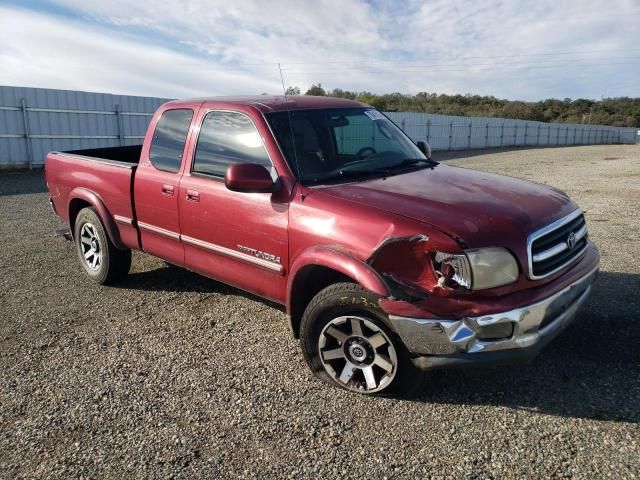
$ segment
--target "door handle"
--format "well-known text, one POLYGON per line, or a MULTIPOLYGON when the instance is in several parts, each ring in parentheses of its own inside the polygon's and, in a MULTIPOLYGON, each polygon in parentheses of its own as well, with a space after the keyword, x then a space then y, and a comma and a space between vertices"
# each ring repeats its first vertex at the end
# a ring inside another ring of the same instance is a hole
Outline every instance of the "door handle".
POLYGON ((172 185, 167 184, 163 184, 161 188, 163 193, 167 195, 173 195, 174 193, 174 186, 172 185))
POLYGON ((199 192, 194 190, 188 189, 185 196, 186 200, 194 202, 199 202, 200 197, 199 192))

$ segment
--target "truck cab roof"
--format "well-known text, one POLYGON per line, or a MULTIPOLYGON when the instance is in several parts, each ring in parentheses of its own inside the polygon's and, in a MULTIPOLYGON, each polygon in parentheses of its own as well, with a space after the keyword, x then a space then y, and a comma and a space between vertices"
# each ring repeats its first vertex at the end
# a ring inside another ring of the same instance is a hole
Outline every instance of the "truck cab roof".
POLYGON ((340 98, 320 96, 307 96, 261 95, 254 96, 223 96, 198 98, 172 101, 167 104, 176 107, 191 105, 198 103, 205 105, 235 104, 251 106, 265 113, 285 111, 316 109, 345 108, 371 108, 366 104, 352 100, 340 98))

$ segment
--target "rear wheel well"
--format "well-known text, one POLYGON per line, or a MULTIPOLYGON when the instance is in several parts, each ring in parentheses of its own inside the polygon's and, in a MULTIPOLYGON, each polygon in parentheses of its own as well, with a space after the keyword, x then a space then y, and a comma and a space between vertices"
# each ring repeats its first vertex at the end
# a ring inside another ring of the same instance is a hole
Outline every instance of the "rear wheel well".
POLYGON ((353 279, 339 272, 327 267, 316 265, 309 265, 301 269, 297 274, 291 287, 290 296, 290 322, 292 331, 295 338, 299 338, 299 333, 302 316, 306 307, 317 294, 326 287, 334 283, 351 282, 356 283, 353 279))
POLYGON ((71 232, 74 232, 75 225, 75 221, 78 214, 83 208, 89 207, 93 206, 90 203, 83 199, 75 198, 70 202, 69 209, 69 225, 71 232))

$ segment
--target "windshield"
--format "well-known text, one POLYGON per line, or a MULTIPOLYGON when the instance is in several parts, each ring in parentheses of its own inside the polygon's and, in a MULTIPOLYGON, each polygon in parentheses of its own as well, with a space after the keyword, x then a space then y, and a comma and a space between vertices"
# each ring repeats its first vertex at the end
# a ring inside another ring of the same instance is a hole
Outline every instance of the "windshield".
POLYGON ((374 175, 388 175, 398 173, 403 173, 403 169, 414 168, 422 162, 430 162, 402 131, 377 110, 364 108, 351 109, 303 110, 267 114, 266 117, 289 164, 299 180, 306 185, 333 182, 349 181, 374 175))

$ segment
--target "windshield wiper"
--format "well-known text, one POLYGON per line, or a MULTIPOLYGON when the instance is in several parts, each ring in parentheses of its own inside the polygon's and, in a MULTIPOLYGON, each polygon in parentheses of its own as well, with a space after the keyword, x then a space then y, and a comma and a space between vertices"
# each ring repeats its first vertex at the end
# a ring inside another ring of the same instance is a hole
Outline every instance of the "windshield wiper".
POLYGON ((384 168, 390 170, 403 167, 422 163, 428 166, 433 167, 440 163, 432 159, 424 158, 407 158, 396 164, 384 168))
POLYGON ((345 181, 357 178, 367 178, 373 176, 379 176, 385 174, 385 170, 371 169, 351 169, 347 170, 341 170, 336 173, 311 179, 309 179, 314 185, 328 183, 338 181, 345 181))
POLYGON ((409 167, 420 164, 424 164, 424 167, 433 168, 440 163, 431 159, 421 158, 408 158, 403 160, 398 163, 388 166, 380 167, 372 171, 383 173, 387 175, 391 175, 393 171, 409 167))
POLYGON ((421 158, 407 158, 398 163, 393 165, 371 169, 343 169, 329 175, 316 177, 318 178, 309 179, 314 185, 340 181, 345 181, 359 178, 362 179, 373 177, 386 176, 391 175, 394 170, 408 167, 413 165, 422 164, 428 167, 432 168, 440 163, 431 159, 421 158))

